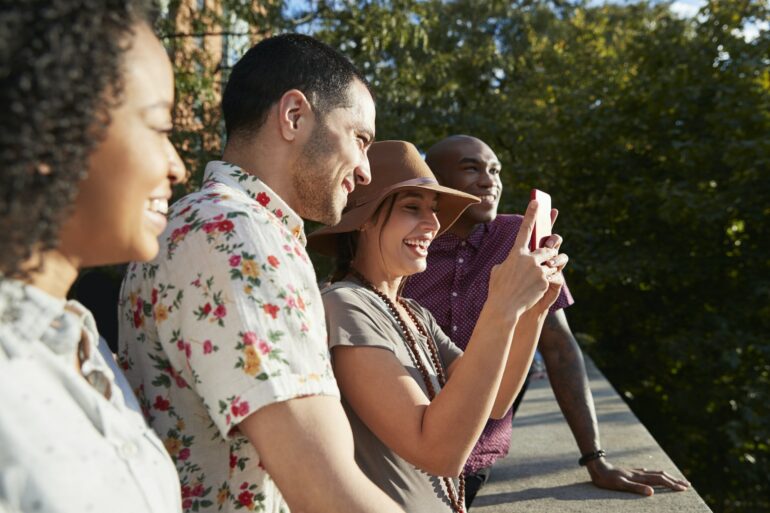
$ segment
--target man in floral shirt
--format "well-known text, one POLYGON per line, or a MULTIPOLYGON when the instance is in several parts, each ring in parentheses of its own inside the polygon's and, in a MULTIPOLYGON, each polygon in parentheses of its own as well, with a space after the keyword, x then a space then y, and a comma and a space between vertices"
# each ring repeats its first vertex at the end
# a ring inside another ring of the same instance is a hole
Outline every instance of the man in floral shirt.
POLYGON ((335 511, 399 511, 396 505, 364 477, 354 462, 352 438, 329 363, 323 307, 314 271, 306 252, 302 217, 334 225, 356 183, 369 183, 370 175, 366 152, 374 137, 375 107, 367 84, 351 64, 338 53, 310 37, 290 34, 267 39, 251 49, 234 67, 222 101, 228 137, 222 160, 207 164, 201 190, 184 197, 170 209, 159 256, 148 264, 131 264, 122 287, 120 307, 120 360, 148 418, 178 466, 185 511, 335 511))

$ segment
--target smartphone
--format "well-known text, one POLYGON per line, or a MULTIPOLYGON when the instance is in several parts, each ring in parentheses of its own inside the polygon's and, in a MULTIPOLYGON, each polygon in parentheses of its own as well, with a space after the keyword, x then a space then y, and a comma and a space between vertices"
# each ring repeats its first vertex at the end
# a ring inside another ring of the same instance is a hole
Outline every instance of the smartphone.
POLYGON ((532 189, 530 199, 538 201, 538 207, 529 246, 530 252, 541 247, 544 239, 551 235, 551 199, 550 195, 537 189, 532 189))

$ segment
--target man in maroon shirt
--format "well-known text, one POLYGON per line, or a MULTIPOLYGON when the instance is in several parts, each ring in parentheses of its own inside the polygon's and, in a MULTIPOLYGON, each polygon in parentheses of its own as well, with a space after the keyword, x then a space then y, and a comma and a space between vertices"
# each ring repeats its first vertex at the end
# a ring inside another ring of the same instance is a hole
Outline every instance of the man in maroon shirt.
MULTIPOLYGON (((426 160, 441 184, 481 197, 482 202, 468 208, 447 232, 432 242, 429 251, 427 271, 408 278, 404 295, 415 299, 431 311, 442 328, 460 348, 465 349, 487 295, 490 270, 508 255, 521 223, 521 215, 496 215, 502 188, 500 173, 501 165, 493 151, 482 140, 459 134, 442 140, 428 150, 426 160)), ((580 464, 586 466, 594 484, 599 487, 652 495, 654 486, 662 486, 675 490, 684 490, 690 485, 687 481, 677 479, 663 472, 613 467, 607 460, 600 444, 597 420, 581 351, 569 327, 563 308, 574 303, 569 290, 565 287, 547 317, 542 330, 539 346, 555 396, 575 438, 581 454, 580 464)), ((510 446, 512 411, 502 420, 489 420, 465 467, 466 483, 466 503, 469 508, 476 494, 486 481, 493 463, 507 454, 510 446)))

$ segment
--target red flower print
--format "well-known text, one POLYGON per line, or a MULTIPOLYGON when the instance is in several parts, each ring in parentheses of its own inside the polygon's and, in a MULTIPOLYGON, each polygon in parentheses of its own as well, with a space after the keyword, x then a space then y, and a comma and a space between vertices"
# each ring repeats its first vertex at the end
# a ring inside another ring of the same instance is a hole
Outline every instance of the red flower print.
POLYGON ((269 344, 265 341, 263 340, 259 342, 259 349, 260 351, 263 355, 269 353, 270 349, 270 348, 269 344))
POLYGON ((199 497, 203 495, 204 489, 203 485, 202 483, 198 483, 193 489, 191 492, 192 496, 199 497))
POLYGON ((213 220, 218 222, 223 220, 224 218, 224 214, 219 214, 213 218, 213 220))
POLYGON ((141 327, 143 322, 143 318, 139 309, 138 309, 134 311, 133 318, 135 328, 137 328, 141 327))
POLYGON ((261 192, 257 195, 256 200, 264 207, 266 207, 269 203, 270 202, 270 198, 266 193, 262 192, 261 192))
POLYGON ((213 350, 213 345, 211 341, 210 340, 206 340, 203 344, 203 353, 206 354, 210 354, 213 350))
POLYGON ((175 378, 176 383, 179 388, 187 388, 188 386, 187 382, 186 382, 182 376, 177 375, 175 378))
POLYGON ((249 414, 250 409, 247 401, 243 401, 238 397, 234 399, 234 400, 231 406, 231 411, 233 415, 243 417, 249 414))
POLYGON ((229 462, 229 466, 231 469, 236 467, 237 463, 237 456, 233 453, 231 453, 230 456, 229 462))
POLYGON ((153 407, 157 410, 162 411, 166 411, 168 410, 170 406, 170 402, 159 395, 157 395, 153 407))
POLYGON ((238 500, 241 505, 245 507, 251 507, 253 503, 253 494, 247 490, 242 492, 238 496, 238 500))
POLYGON ((213 315, 218 318, 222 318, 225 317, 226 313, 226 309, 224 305, 223 304, 219 304, 214 311, 213 315))
POLYGON ((203 314, 207 315, 211 312, 212 308, 210 303, 205 304, 202 309, 203 314))
POLYGON ((185 498, 190 497, 191 493, 191 489, 189 485, 183 485, 181 490, 182 492, 182 498, 185 498))
POLYGON ((248 487, 248 483, 244 481, 240 487, 241 490, 246 490, 248 487))
POLYGON ((185 345, 183 340, 181 339, 180 338, 177 342, 177 349, 181 351, 185 349, 185 345))
POLYGON ((248 346, 252 345, 257 341, 257 337, 255 333, 250 331, 243 334, 243 343, 248 346))
POLYGON ((189 205, 188 206, 181 210, 177 215, 180 216, 188 212, 192 207, 193 206, 189 205))
POLYGON ((216 229, 217 229, 219 223, 215 222, 208 222, 203 225, 203 229, 205 233, 210 233, 216 229))
MULTIPOLYGON (((188 459, 190 455, 190 449, 188 448, 184 448, 178 453, 177 458, 180 461, 184 461, 188 459)), ((193 495, 195 495, 194 491, 193 490, 193 495)))
POLYGON ((224 221, 219 222, 217 227, 218 231, 225 233, 232 231, 234 229, 234 225, 232 221, 228 220, 224 220, 224 221))
POLYGON ((268 256, 267 260, 270 265, 274 267, 278 267, 280 262, 279 261, 276 256, 271 255, 269 256, 268 256))
POLYGON ((151 294, 151 304, 154 305, 157 303, 158 296, 158 292, 156 288, 153 288, 151 294))
POLYGON ((241 257, 237 255, 233 255, 229 258, 229 262, 230 266, 235 267, 239 266, 241 261, 241 257))
POLYGON ((192 499, 188 498, 187 498, 183 500, 183 509, 186 510, 190 509, 192 505, 192 499))
POLYGON ((275 211, 275 215, 280 218, 282 218, 283 217, 283 213, 281 209, 278 209, 275 211))
POLYGON ((279 312, 280 308, 276 305, 274 305, 269 303, 262 306, 265 313, 269 314, 273 319, 277 319, 277 313, 279 312))

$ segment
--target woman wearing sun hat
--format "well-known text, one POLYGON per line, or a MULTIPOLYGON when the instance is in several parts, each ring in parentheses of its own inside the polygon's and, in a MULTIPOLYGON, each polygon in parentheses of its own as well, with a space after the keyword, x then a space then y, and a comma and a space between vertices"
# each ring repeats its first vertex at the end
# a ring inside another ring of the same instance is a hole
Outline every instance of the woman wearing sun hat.
POLYGON ((561 271, 567 261, 566 255, 558 254, 561 238, 553 235, 546 247, 530 253, 526 244, 533 226, 536 202, 529 204, 517 242, 507 260, 492 270, 490 293, 465 354, 441 331, 430 312, 398 294, 407 276, 425 270, 428 244, 440 233, 447 229, 468 206, 479 201, 473 196, 440 185, 413 145, 402 141, 376 142, 369 151, 372 184, 354 189, 340 223, 310 234, 308 247, 337 258, 338 268, 323 296, 334 369, 354 435, 357 462, 369 478, 411 513, 464 512, 463 479, 455 480, 489 416, 503 417, 519 390, 530 363, 548 307, 556 299, 562 283, 561 271))

